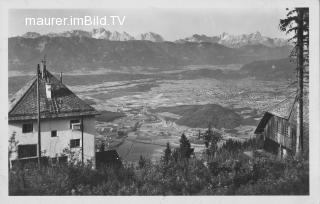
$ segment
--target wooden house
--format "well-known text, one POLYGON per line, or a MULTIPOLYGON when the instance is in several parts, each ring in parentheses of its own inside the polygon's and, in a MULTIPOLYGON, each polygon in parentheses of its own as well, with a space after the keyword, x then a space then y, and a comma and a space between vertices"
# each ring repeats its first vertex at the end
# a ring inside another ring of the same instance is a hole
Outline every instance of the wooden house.
POLYGON ((62 81, 62 75, 60 75, 60 80, 46 70, 45 67, 38 73, 39 81, 39 89, 37 89, 37 76, 30 81, 11 98, 8 116, 9 126, 9 137, 14 136, 16 144, 13 148, 12 152, 9 156, 9 160, 24 159, 33 159, 38 157, 38 103, 37 90, 39 90, 40 116, 40 134, 41 141, 40 150, 42 157, 55 158, 65 155, 72 152, 75 157, 81 161, 86 161, 91 160, 94 164, 95 160, 95 117, 98 113, 94 108, 87 104, 66 87, 62 81))
MULTIPOLYGON (((293 154, 295 152, 296 142, 296 138, 297 112, 296 114, 297 106, 297 101, 293 96, 273 107, 269 110, 265 112, 256 129, 254 133, 264 140, 264 149, 275 154, 279 155, 279 157, 284 157, 289 154, 293 154)), ((308 107, 308 101, 306 98, 305 102, 304 113, 304 139, 303 143, 305 148, 308 148, 308 107)))

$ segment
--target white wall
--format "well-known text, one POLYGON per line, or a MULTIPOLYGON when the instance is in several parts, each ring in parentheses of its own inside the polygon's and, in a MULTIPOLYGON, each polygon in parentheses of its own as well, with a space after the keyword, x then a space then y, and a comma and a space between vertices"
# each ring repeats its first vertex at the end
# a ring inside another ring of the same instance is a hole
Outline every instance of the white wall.
MULTIPOLYGON (((81 159, 81 149, 82 145, 81 136, 81 130, 70 130, 70 120, 77 119, 81 121, 81 117, 74 117, 70 118, 55 119, 45 120, 41 121, 41 145, 42 155, 45 155, 51 157, 61 156, 62 153, 65 148, 69 148, 71 138, 72 139, 80 139, 80 147, 71 149, 79 152, 79 159, 81 159), (51 130, 57 130, 57 137, 51 137, 51 130)), ((15 131, 15 138, 19 145, 28 144, 38 144, 37 122, 35 119, 34 121, 16 122, 9 122, 9 138, 15 131), (22 124, 33 122, 33 132, 27 133, 22 133, 22 124)), ((94 117, 83 117, 84 129, 83 133, 84 143, 84 160, 94 160, 95 152, 95 123, 94 117)), ((11 159, 16 159, 18 155, 16 151, 11 155, 11 159)))

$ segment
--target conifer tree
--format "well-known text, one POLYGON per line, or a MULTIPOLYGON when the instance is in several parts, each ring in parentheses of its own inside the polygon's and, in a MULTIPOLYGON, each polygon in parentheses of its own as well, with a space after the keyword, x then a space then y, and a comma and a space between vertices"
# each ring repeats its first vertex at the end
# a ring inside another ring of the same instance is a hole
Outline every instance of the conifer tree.
POLYGON ((180 146, 179 150, 180 152, 180 156, 182 159, 186 159, 190 158, 191 154, 193 154, 193 148, 191 148, 191 145, 189 141, 185 135, 184 132, 181 136, 180 141, 180 146))
POLYGON ((164 156, 162 157, 162 161, 166 164, 171 160, 172 156, 172 152, 169 141, 166 146, 166 148, 164 152, 164 156))
POLYGON ((208 125, 208 129, 204 134, 204 141, 206 148, 208 148, 212 137, 213 137, 213 132, 210 124, 208 125))
POLYGON ((139 168, 144 168, 146 165, 146 159, 141 155, 140 155, 138 163, 139 164, 139 168))
POLYGON ((286 32, 286 34, 293 33, 293 37, 289 41, 293 41, 294 47, 290 55, 297 63, 297 96, 296 98, 298 102, 297 105, 297 120, 296 143, 296 157, 299 157, 303 148, 303 103, 304 81, 308 79, 308 73, 306 67, 310 66, 309 65, 309 8, 296 8, 289 11, 285 19, 281 19, 279 24, 280 30, 286 32))

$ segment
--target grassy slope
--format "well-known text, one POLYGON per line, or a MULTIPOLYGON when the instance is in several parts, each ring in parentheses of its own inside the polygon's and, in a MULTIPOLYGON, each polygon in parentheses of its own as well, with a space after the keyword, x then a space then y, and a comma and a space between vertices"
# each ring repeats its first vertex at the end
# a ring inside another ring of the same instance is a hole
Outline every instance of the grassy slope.
POLYGON ((285 59, 256 61, 248 64, 245 64, 241 69, 242 73, 247 76, 253 76, 257 78, 257 79, 266 80, 270 80, 289 79, 293 79, 295 76, 295 65, 292 61, 291 63, 289 58, 283 58, 285 59))

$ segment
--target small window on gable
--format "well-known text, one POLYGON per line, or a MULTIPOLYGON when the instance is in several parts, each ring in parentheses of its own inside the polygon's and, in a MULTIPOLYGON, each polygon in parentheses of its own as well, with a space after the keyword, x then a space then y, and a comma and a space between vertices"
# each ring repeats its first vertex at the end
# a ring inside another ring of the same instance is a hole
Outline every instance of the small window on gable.
POLYGON ((70 148, 73 148, 80 147, 80 139, 71 139, 70 142, 70 148))
POLYGON ((80 124, 80 120, 78 119, 73 119, 75 120, 70 120, 70 129, 72 129, 72 124, 80 124))
POLYGON ((26 123, 28 124, 23 124, 22 127, 22 133, 26 133, 33 132, 33 123, 26 123))
POLYGON ((52 130, 51 133, 51 137, 57 137, 57 130, 52 130))

